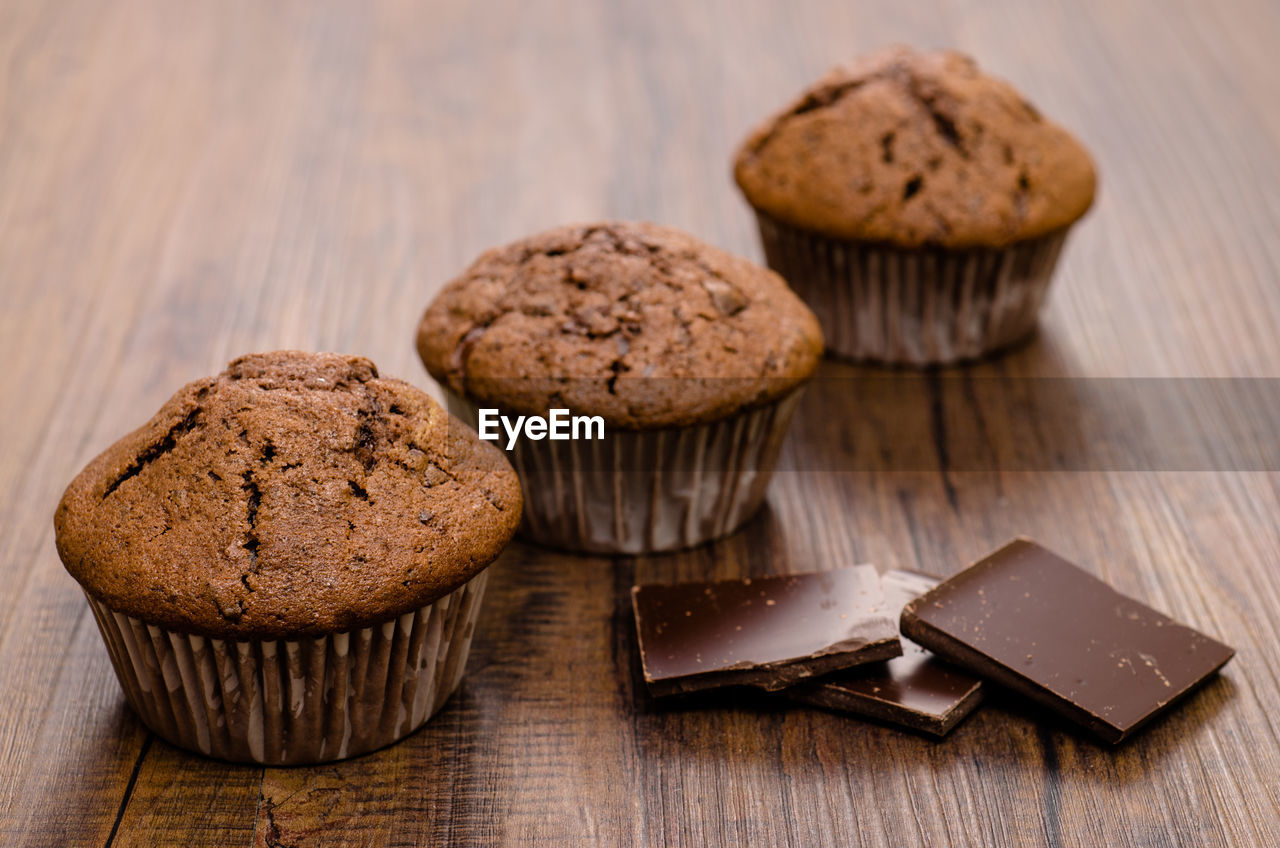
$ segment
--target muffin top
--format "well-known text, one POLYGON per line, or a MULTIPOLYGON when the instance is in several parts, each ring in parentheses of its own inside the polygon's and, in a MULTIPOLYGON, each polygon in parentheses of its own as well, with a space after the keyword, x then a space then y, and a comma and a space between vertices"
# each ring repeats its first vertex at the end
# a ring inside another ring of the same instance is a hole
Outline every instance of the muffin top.
POLYGON ((782 223, 837 238, 888 243, 906 247, 933 245, 954 248, 1000 246, 1049 233, 1076 221, 1092 204, 1096 177, 1089 154, 1066 130, 1041 115, 1007 83, 981 73, 972 59, 955 52, 920 52, 894 46, 832 70, 785 110, 749 135, 736 157, 735 179, 753 208, 782 223))
POLYGON ((57 548, 66 567, 88 593, 115 610, 173 630, 222 638, 269 639, 327 634, 372 625, 424 605, 458 587, 494 560, 512 536, 521 516, 522 500, 517 477, 498 449, 483 443, 423 392, 401 381, 380 378, 373 363, 361 357, 278 351, 241 357, 216 376, 196 381, 179 390, 150 421, 96 457, 69 485, 55 514, 57 548))
POLYGON ((549 408, 566 408, 575 414, 601 415, 611 427, 638 431, 716 420, 780 397, 812 376, 822 353, 822 336, 814 316, 777 274, 671 229, 647 223, 608 222, 562 227, 486 252, 462 275, 445 286, 423 315, 417 339, 419 353, 431 374, 458 394, 523 414, 545 414, 549 408))

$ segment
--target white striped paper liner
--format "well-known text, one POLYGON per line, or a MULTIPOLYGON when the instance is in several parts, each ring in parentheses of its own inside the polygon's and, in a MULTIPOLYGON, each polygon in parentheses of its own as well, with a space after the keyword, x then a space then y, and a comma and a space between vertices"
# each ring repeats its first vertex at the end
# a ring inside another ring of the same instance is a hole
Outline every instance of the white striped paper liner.
POLYGON ((417 730, 440 708, 460 684, 488 574, 483 570, 462 587, 422 608, 374 626, 332 635, 289 640, 235 641, 174 632, 115 611, 87 595, 127 701, 151 730, 174 745, 219 759, 275 765, 309 764, 346 758, 381 748, 417 730))
MULTIPOLYGON (((507 455, 522 481, 525 505, 520 535, 538 543, 571 551, 636 555, 691 547, 733 533, 760 508, 792 415, 804 388, 800 387, 772 403, 717 421, 685 427, 644 431, 606 429, 605 440, 519 440, 507 455)), ((444 392, 449 411, 475 429, 478 422, 478 405, 445 388, 444 392)))
POLYGON ((782 276, 817 315, 830 353, 851 359, 916 366, 952 363, 981 357, 1022 340, 1033 331, 1069 227, 1001 248, 948 249, 931 247, 902 248, 884 244, 841 240, 793 228, 756 212, 768 265, 782 276))

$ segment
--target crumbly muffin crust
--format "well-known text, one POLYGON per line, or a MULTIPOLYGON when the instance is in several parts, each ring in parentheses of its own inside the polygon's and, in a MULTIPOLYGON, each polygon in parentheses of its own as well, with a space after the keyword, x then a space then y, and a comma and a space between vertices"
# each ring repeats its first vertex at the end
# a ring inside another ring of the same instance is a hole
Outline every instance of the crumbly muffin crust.
POLYGON ((179 390, 148 423, 114 444, 87 466, 68 487, 55 514, 57 548, 67 569, 91 595, 118 611, 176 631, 239 639, 287 638, 340 632, 384 621, 450 593, 495 559, 514 533, 523 508, 518 479, 498 450, 480 441, 423 392, 402 381, 380 378, 373 362, 359 357, 286 351, 241 357, 216 376, 196 381, 179 390))
POLYGON ((734 172, 737 183, 753 208, 781 223, 843 239, 884 242, 902 246, 997 247, 1064 228, 1082 216, 1092 203, 1097 178, 1085 148, 1063 128, 1044 117, 1008 83, 983 74, 972 59, 954 51, 922 52, 894 46, 834 69, 788 107, 752 133, 737 153, 734 172))
POLYGON ((612 428, 645 430, 716 420, 779 398, 812 376, 822 353, 821 332, 813 315, 775 273, 669 228, 635 221, 565 226, 487 252, 440 293, 423 315, 417 337, 418 351, 432 376, 459 394, 525 414, 545 414, 549 407, 569 408, 575 414, 602 415, 612 428))

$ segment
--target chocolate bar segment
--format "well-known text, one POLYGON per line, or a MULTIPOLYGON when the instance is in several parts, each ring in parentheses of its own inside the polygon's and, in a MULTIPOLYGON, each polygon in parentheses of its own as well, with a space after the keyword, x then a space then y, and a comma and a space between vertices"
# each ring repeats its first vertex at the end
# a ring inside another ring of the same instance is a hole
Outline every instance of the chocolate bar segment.
MULTIPOLYGON (((905 641, 902 656, 885 661, 861 666, 800 683, 785 691, 785 695, 798 702, 873 718, 937 737, 944 736, 977 707, 983 697, 981 680, 958 667, 945 662, 920 646, 905 641)), ((937 585, 938 579, 917 572, 898 570, 885 573, 881 578, 883 590, 890 607, 897 610, 937 585)))
POLYGON ((1107 742, 1120 742, 1222 667, 1234 654, 1233 649, 1119 593, 1085 571, 1029 540, 1019 538, 905 606, 901 619, 902 633, 943 657, 1022 694, 1086 728, 1107 742))
POLYGON ((856 566, 828 571, 712 582, 637 586, 631 590, 645 680, 654 696, 744 684, 770 690, 785 688, 805 678, 902 654, 895 619, 897 608, 886 603, 876 571, 870 566, 856 566))

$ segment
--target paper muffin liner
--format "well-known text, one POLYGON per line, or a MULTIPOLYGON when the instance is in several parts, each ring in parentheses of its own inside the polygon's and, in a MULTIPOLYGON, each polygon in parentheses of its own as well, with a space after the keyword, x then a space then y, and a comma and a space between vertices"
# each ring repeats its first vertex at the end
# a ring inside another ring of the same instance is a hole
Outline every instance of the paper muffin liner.
POLYGON ((120 613, 87 596, 128 703, 151 730, 174 745, 219 759, 274 765, 309 764, 346 758, 381 748, 417 730, 440 708, 460 684, 488 574, 484 570, 460 588, 422 608, 374 626, 331 635, 290 640, 234 641, 175 632, 120 613))
POLYGON ((852 359, 916 366, 943 364, 977 358, 1017 342, 1033 331, 1069 227, 1000 248, 951 249, 932 247, 911 248, 836 239, 784 225, 757 211, 757 218, 768 265, 782 276, 817 315, 830 353, 852 359))
MULTIPOLYGON (((606 428, 605 440, 521 440, 507 454, 523 485, 525 505, 519 535, 540 544, 578 552, 636 555, 692 547, 734 532, 760 508, 791 418, 804 387, 798 388, 772 403, 710 423, 641 432, 606 428)), ((446 388, 444 392, 450 412, 474 428, 478 420, 478 406, 446 388)))

